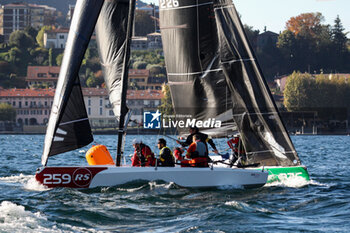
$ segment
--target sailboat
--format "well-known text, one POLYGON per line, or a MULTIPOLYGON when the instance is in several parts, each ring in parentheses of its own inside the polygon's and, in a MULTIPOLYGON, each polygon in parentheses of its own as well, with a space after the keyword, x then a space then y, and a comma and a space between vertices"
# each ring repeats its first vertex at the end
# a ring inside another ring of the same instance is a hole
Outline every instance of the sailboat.
POLYGON ((162 180, 166 182, 171 182, 184 187, 215 187, 222 186, 245 187, 261 187, 266 183, 268 174, 267 170, 255 170, 239 168, 224 168, 211 166, 203 168, 195 167, 139 167, 121 166, 121 161, 126 130, 128 111, 126 103, 127 80, 131 38, 135 6, 135 0, 78 0, 75 8, 57 86, 46 134, 42 159, 42 167, 38 169, 35 177, 38 182, 48 187, 90 188, 105 186, 115 186, 138 180, 144 180, 149 181, 162 180), (96 24, 97 41, 107 89, 114 113, 118 119, 119 125, 118 135, 117 154, 115 163, 109 164, 74 166, 47 166, 48 159, 52 156, 77 149, 87 145, 94 141, 83 99, 78 73, 83 57, 96 24))
MULTIPOLYGON (((160 1, 160 22, 165 60, 168 76, 168 81, 176 115, 185 115, 198 120, 215 119, 221 121, 221 127, 200 129, 213 137, 232 137, 237 133, 246 158, 246 165, 252 165, 257 164, 258 167, 251 169, 261 169, 265 167, 269 172, 269 182, 280 181, 290 178, 310 179, 306 167, 302 165, 299 157, 283 123, 253 51, 250 45, 238 14, 231 0, 171 0, 167 1, 160 1)), ((184 129, 177 129, 181 132, 185 134, 184 129)))

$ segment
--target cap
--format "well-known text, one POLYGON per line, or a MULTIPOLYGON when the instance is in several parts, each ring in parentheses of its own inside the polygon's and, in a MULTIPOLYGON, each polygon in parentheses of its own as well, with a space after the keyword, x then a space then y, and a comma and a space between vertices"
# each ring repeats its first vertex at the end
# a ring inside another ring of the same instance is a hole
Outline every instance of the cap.
POLYGON ((142 143, 143 142, 139 139, 133 139, 132 143, 133 145, 142 143))

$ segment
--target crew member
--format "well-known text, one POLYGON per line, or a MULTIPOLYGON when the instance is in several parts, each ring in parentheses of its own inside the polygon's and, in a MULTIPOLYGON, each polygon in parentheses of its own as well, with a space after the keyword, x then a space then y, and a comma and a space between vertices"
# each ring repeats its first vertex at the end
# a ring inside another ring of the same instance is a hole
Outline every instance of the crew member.
POLYGON ((206 134, 199 132, 199 130, 195 125, 194 127, 190 127, 189 130, 190 135, 187 138, 185 142, 181 142, 177 140, 176 142, 182 146, 185 147, 191 145, 193 136, 196 134, 200 137, 200 141, 204 143, 206 148, 207 153, 208 155, 208 148, 207 143, 209 143, 213 149, 213 152, 217 154, 218 154, 218 151, 212 139, 206 134))
POLYGON ((180 162, 184 159, 182 155, 184 152, 184 150, 180 147, 175 147, 174 150, 173 154, 176 160, 176 162, 180 162))
POLYGON ((160 151, 158 163, 157 165, 159 166, 168 167, 173 167, 175 166, 174 162, 174 158, 172 152, 166 145, 166 140, 162 138, 160 138, 157 145, 160 151))
POLYGON ((155 166, 155 158, 154 154, 151 150, 150 147, 144 144, 143 144, 141 140, 134 139, 133 142, 133 146, 135 149, 134 154, 131 160, 132 160, 132 166, 140 167, 140 166, 144 167, 145 166, 155 166))
POLYGON ((186 157, 186 158, 191 160, 184 160, 180 163, 184 166, 206 167, 208 167, 208 163, 209 159, 207 155, 207 149, 205 145, 206 144, 201 141, 201 137, 198 133, 193 136, 193 141, 192 143, 187 150, 186 157))

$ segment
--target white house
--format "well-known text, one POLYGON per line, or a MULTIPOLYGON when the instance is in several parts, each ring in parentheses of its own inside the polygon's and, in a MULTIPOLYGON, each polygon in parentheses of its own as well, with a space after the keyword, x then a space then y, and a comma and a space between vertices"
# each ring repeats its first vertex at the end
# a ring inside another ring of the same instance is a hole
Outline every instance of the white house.
POLYGON ((67 28, 58 28, 58 29, 47 31, 44 34, 44 47, 47 48, 64 49, 67 41, 69 29, 67 28))

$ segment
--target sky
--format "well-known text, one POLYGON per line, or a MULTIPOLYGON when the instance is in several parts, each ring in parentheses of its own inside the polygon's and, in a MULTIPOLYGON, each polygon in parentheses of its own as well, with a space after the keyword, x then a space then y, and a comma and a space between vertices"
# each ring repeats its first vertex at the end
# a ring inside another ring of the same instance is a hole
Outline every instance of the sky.
MULTIPOLYGON (((232 0, 240 14, 242 22, 262 32, 266 26, 268 30, 278 33, 284 30, 286 22, 292 17, 299 15, 302 13, 321 12, 325 19, 324 24, 334 25, 335 18, 339 15, 346 32, 349 32, 347 36, 350 37, 350 0, 232 0)), ((158 6, 158 0, 141 0, 148 3, 156 3, 158 6)))

